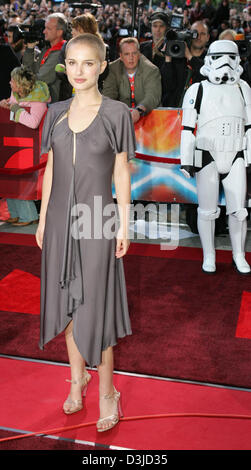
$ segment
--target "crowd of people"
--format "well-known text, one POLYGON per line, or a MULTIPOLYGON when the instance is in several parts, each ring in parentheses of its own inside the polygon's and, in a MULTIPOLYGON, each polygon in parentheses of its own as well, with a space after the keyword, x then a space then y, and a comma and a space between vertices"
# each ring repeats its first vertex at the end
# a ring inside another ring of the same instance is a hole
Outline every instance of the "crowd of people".
MULTIPOLYGON (((243 5, 239 8, 231 7, 229 0, 223 0, 219 3, 212 0, 205 0, 204 2, 188 0, 180 7, 180 2, 169 2, 160 0, 158 5, 155 3, 153 7, 149 7, 145 2, 138 2, 135 27, 138 31, 140 39, 145 39, 151 36, 151 24, 150 17, 156 11, 172 12, 184 15, 184 25, 189 28, 195 21, 202 20, 208 24, 213 38, 217 38, 220 33, 226 29, 230 29, 238 33, 250 34, 251 8, 251 1, 247 0, 247 4, 243 5)), ((1 0, 0 9, 0 13, 8 26, 22 23, 30 24, 34 21, 34 17, 45 20, 49 13, 62 12, 70 23, 74 17, 83 13, 88 10, 72 6, 72 4, 67 2, 54 2, 51 0, 39 0, 35 2, 28 0, 11 0, 9 4, 1 0)), ((119 30, 132 27, 133 15, 131 4, 125 1, 110 4, 100 0, 94 3, 100 7, 96 9, 95 16, 99 26, 99 31, 103 38, 111 47, 116 44, 116 40, 119 34, 119 30)))

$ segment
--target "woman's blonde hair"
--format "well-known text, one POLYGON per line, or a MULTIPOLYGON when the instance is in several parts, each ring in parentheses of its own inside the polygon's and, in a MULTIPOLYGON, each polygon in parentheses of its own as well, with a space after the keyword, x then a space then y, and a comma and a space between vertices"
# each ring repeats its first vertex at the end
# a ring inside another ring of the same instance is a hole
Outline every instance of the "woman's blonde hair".
POLYGON ((97 52, 100 60, 102 62, 105 60, 106 56, 106 47, 104 41, 99 37, 93 34, 85 33, 72 38, 69 42, 68 41, 66 48, 65 55, 67 58, 67 53, 70 47, 76 45, 81 44, 85 44, 96 49, 97 52))
POLYGON ((222 40, 227 36, 232 36, 232 40, 235 41, 236 33, 234 30, 230 29, 225 29, 227 30, 223 30, 220 34, 218 39, 221 40, 222 40))
POLYGON ((23 65, 22 66, 14 68, 11 73, 11 77, 21 89, 22 91, 22 95, 25 96, 29 95, 29 94, 33 89, 35 85, 36 79, 35 74, 27 67, 23 65))
POLYGON ((88 33, 93 34, 102 39, 102 36, 99 34, 98 29, 98 24, 96 18, 90 13, 86 13, 73 18, 72 23, 72 28, 79 30, 84 33, 88 33))

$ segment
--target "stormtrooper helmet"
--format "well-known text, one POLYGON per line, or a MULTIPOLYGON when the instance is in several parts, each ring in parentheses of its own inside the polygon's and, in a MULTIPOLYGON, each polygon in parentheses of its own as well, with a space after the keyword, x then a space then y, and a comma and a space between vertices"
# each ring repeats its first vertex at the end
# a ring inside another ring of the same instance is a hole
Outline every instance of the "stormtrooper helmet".
POLYGON ((234 84, 238 82, 242 73, 243 69, 240 65, 240 58, 237 45, 234 41, 228 40, 215 40, 210 46, 208 50, 207 54, 205 58, 204 64, 200 70, 201 74, 209 79, 210 82, 216 84, 234 84))

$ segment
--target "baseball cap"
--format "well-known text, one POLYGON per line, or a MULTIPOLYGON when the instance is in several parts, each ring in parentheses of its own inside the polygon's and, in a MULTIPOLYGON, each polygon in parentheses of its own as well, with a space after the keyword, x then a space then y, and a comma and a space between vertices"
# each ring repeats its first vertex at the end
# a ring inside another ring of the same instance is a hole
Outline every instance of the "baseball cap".
POLYGON ((166 26, 170 26, 170 16, 167 14, 163 12, 155 12, 157 13, 153 13, 150 18, 150 22, 153 24, 156 21, 162 21, 166 26))

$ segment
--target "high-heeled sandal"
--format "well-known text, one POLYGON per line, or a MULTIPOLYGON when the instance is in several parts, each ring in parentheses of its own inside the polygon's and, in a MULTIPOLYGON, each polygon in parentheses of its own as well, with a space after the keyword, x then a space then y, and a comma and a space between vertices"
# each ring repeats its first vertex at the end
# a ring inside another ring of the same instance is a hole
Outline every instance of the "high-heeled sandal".
POLYGON ((107 417, 101 418, 98 421, 96 425, 97 429, 98 432, 102 432, 107 431, 111 429, 115 426, 116 426, 119 421, 120 417, 123 417, 123 414, 121 404, 121 397, 120 392, 116 391, 115 387, 114 390, 113 394, 109 395, 105 395, 100 398, 116 400, 117 404, 117 413, 114 414, 107 417), (106 422, 110 422, 110 425, 103 428, 104 427, 98 426, 106 422))
MULTIPOLYGON (((81 397, 81 399, 72 400, 70 396, 70 394, 63 405, 63 410, 65 414, 72 414, 82 410, 83 406, 83 402, 81 397)), ((87 391, 88 385, 92 377, 91 376, 87 371, 85 371, 83 376, 81 379, 77 380, 72 380, 66 379, 66 381, 71 383, 74 384, 81 385, 81 393, 84 398, 85 398, 87 391)))

